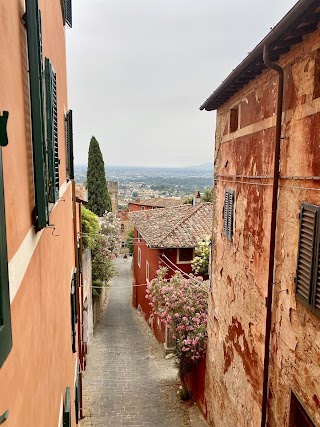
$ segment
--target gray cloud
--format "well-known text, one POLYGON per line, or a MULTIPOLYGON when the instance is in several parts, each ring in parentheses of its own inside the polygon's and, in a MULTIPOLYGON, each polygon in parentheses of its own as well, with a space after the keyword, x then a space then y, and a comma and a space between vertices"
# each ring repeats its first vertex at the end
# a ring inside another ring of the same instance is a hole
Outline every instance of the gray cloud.
POLYGON ((283 16, 295 4, 294 0, 260 0, 226 1, 192 0, 135 0, 73 0, 73 29, 67 31, 69 105, 74 111, 75 162, 86 163, 90 135, 95 135, 100 144, 106 164, 116 165, 179 166, 199 164, 213 160, 215 113, 199 112, 200 105, 229 73, 283 16))

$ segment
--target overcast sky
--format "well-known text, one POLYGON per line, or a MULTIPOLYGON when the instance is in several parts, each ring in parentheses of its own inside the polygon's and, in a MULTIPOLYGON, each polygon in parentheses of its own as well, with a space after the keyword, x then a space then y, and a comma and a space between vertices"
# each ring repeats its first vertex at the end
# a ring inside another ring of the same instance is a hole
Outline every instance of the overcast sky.
POLYGON ((86 163, 90 138, 93 134, 98 139, 106 165, 147 166, 180 166, 197 165, 213 161, 215 112, 198 111, 203 102, 221 82, 262 39, 296 2, 295 0, 126 0, 75 0, 73 4, 73 28, 67 31, 68 80, 69 106, 74 112, 75 163, 86 163))

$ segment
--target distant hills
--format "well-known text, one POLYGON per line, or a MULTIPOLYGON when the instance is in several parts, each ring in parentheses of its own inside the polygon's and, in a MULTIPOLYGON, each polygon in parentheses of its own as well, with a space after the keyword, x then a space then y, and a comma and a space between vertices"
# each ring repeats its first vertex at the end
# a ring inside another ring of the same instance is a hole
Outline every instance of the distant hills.
POLYGON ((185 169, 191 169, 204 170, 208 170, 213 171, 214 165, 215 164, 208 162, 210 163, 206 163, 199 165, 186 167, 185 169))

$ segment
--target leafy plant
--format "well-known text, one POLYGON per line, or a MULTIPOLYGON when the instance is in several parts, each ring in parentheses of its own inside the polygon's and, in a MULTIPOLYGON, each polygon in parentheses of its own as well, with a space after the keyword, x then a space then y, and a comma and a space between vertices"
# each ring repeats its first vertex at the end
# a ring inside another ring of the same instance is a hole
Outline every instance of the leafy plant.
POLYGON ((208 275, 209 263, 210 249, 211 243, 211 239, 208 235, 206 238, 200 241, 195 249, 195 257, 191 262, 192 269, 195 274, 198 275, 208 275))
POLYGON ((129 250, 129 254, 132 255, 133 255, 134 249, 134 229, 133 229, 129 231, 126 241, 127 242, 127 246, 129 250))
POLYGON ((81 205, 82 232, 83 234, 82 239, 84 247, 93 250, 96 245, 96 235, 100 232, 99 218, 92 212, 88 209, 81 205))
POLYGON ((110 196, 108 191, 106 179, 104 162, 100 147, 98 142, 94 136, 92 136, 89 147, 88 160, 87 179, 88 201, 88 209, 90 210, 100 217, 107 211, 112 211, 112 206, 110 196))
POLYGON ((208 306, 207 298, 208 294, 208 282, 199 277, 196 279, 186 279, 178 272, 168 280, 166 278, 167 272, 167 268, 161 268, 157 273, 157 277, 148 284, 146 298, 148 299, 153 312, 158 315, 162 323, 166 324, 167 327, 173 331, 176 342, 176 356, 181 377, 191 368, 193 364, 198 362, 205 354, 207 339, 207 328, 208 306))

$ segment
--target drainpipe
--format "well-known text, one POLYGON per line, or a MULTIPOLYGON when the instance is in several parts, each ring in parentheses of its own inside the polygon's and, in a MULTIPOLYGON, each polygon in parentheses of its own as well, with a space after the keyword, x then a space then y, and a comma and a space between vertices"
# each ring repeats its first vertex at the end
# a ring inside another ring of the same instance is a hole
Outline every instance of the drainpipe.
POLYGON ((276 71, 279 77, 278 84, 275 139, 274 154, 273 186, 272 203, 272 209, 270 229, 269 263, 268 274, 268 289, 266 303, 267 308, 266 313, 265 343, 264 360, 263 390, 262 403, 262 410, 261 427, 266 427, 268 395, 269 369, 270 349, 271 332, 272 310, 273 286, 275 278, 275 250, 276 232, 277 212, 278 198, 280 159, 281 126, 282 118, 283 90, 284 75, 283 70, 278 64, 272 63, 269 57, 269 50, 267 45, 265 45, 263 51, 263 59, 266 66, 276 71))

